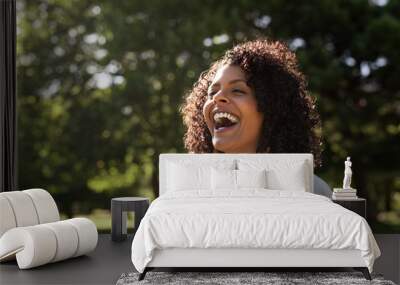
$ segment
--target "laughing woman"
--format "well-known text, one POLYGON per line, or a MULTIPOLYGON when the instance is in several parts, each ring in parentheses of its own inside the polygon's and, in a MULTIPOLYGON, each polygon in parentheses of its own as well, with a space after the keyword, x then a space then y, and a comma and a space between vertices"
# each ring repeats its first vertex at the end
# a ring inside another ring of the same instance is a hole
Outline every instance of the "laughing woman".
POLYGON ((306 83, 304 75, 299 71, 296 56, 283 43, 264 40, 256 40, 240 44, 227 51, 222 58, 213 63, 210 68, 201 74, 199 79, 194 85, 181 108, 184 123, 187 129, 184 138, 184 143, 187 150, 192 153, 313 153, 316 167, 321 164, 321 139, 317 132, 320 127, 320 121, 319 116, 315 109, 315 103, 306 90, 306 83))

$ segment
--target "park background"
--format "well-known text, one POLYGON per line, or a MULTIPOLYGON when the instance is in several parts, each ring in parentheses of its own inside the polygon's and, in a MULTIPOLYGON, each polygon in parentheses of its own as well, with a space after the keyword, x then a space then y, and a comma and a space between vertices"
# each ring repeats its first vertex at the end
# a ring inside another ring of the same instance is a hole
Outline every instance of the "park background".
POLYGON ((64 217, 87 216, 95 221, 100 231, 110 231, 110 198, 120 196, 144 196, 154 199, 158 191, 158 154, 175 152, 184 153, 183 140, 184 128, 178 111, 185 95, 203 70, 235 44, 261 36, 284 41, 298 56, 300 68, 307 77, 309 91, 317 100, 317 107, 322 120, 323 152, 323 166, 314 171, 332 187, 342 186, 345 156, 351 156, 353 163, 353 187, 357 188, 360 196, 368 199, 368 219, 375 233, 400 233, 400 1, 379 0, 249 1, 221 1, 61 0, 17 0, 18 185, 19 189, 40 187, 51 191, 64 217))

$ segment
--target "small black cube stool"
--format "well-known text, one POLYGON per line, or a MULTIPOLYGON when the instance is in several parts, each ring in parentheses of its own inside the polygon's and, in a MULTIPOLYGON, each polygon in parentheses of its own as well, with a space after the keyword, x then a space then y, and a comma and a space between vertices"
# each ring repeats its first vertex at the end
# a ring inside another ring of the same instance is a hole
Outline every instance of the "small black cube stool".
POLYGON ((141 197, 121 197, 119 198, 112 198, 111 203, 112 227, 111 232, 112 241, 124 241, 127 237, 127 228, 126 224, 127 218, 127 212, 134 212, 135 214, 134 233, 136 233, 137 229, 149 206, 149 199, 141 197))

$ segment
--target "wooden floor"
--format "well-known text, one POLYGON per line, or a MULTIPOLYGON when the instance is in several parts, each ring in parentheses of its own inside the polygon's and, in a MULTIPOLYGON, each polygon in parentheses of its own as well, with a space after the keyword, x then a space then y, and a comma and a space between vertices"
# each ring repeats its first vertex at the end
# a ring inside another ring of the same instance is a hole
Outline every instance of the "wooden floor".
MULTIPOLYGON (((133 272, 134 268, 131 262, 130 255, 130 250, 132 239, 132 235, 128 240, 118 243, 112 242, 109 235, 100 235, 98 245, 95 251, 88 255, 52 264, 45 265, 37 268, 26 270, 19 270, 17 266, 16 262, 11 262, 0 264, 0 285, 17 284, 115 284, 121 274, 125 272, 133 272)), ((375 262, 374 272, 384 274, 385 278, 393 281, 396 283, 400 283, 400 234, 396 235, 375 235, 376 239, 382 252, 382 256, 375 262)))

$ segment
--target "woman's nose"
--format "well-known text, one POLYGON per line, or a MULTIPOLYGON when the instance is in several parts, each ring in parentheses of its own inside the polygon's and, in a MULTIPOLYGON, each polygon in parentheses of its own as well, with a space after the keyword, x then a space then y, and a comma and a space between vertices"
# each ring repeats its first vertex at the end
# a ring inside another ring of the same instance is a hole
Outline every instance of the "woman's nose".
POLYGON ((225 103, 229 102, 228 98, 223 90, 222 90, 218 92, 214 95, 213 101, 214 100, 217 104, 217 102, 220 103, 225 103))

